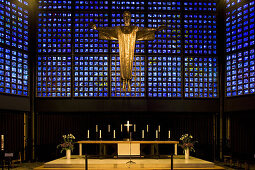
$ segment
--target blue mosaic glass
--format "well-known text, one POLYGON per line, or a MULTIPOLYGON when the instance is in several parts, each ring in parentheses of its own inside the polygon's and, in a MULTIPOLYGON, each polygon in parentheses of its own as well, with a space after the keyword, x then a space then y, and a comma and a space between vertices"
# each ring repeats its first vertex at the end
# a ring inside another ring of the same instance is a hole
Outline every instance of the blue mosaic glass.
POLYGON ((184 53, 187 54, 191 54, 198 55, 196 54, 211 55, 216 55, 216 15, 217 14, 214 13, 210 14, 194 14, 184 15, 184 45, 184 53))
POLYGON ((28 66, 28 55, 18 51, 0 47, 0 93, 4 93, 23 96, 28 96, 29 85, 28 80, 29 82, 29 78, 28 71, 29 73, 28 66))
POLYGON ((90 1, 86 0, 77 0, 79 1, 75 1, 75 9, 78 10, 106 10, 108 9, 108 5, 110 3, 106 0, 99 0, 101 1, 93 0, 95 1, 88 0, 90 1))
POLYGON ((70 97, 71 95, 71 56, 49 56, 40 55, 37 59, 36 86, 36 93, 37 97, 70 97))
POLYGON ((11 95, 28 96, 29 86, 28 56, 26 51, 28 51, 28 5, 26 1, 20 1, 0 0, 0 93, 10 94, 11 95))
POLYGON ((181 78, 182 71, 181 62, 182 64, 181 58, 180 56, 176 57, 172 56, 149 56, 148 59, 148 97, 182 97, 182 78, 181 78))
POLYGON ((240 52, 227 55, 226 60, 226 95, 227 97, 243 95, 250 94, 254 94, 255 92, 255 55, 254 48, 240 52))
POLYGON ((158 0, 154 0, 152 1, 148 1, 148 10, 151 11, 180 11, 181 9, 181 1, 166 1, 158 0))
POLYGON ((138 55, 134 57, 132 77, 131 84, 131 92, 124 92, 121 87, 120 65, 120 57, 116 55, 112 55, 114 56, 111 56, 111 63, 110 68, 111 66, 110 85, 110 89, 111 97, 145 97, 146 90, 145 89, 145 56, 138 56, 138 55))
POLYGON ((75 31, 74 36, 74 42, 75 40, 74 49, 75 53, 108 53, 108 41, 106 40, 99 40, 99 36, 98 31, 96 31, 92 29, 90 29, 88 23, 92 22, 96 24, 98 28, 99 27, 108 27, 108 14, 106 13, 89 13, 91 14, 85 13, 77 13, 76 15, 75 13, 74 23, 74 27, 75 31))
POLYGON ((148 41, 148 53, 152 54, 180 54, 181 52, 181 38, 182 40, 181 33, 181 20, 180 15, 170 14, 148 14, 148 27, 151 28, 156 28, 160 26, 160 25, 164 25, 168 27, 166 28, 168 29, 157 32, 156 32, 154 41, 148 41))
POLYGON ((185 57, 184 62, 185 66, 184 79, 184 97, 189 98, 214 98, 218 97, 218 80, 217 57, 185 57))
POLYGON ((81 56, 75 56, 74 59, 74 97, 108 97, 108 56, 98 55, 94 55, 92 56, 88 55, 85 55, 81 56))
POLYGON ((184 11, 190 11, 195 12, 193 11, 206 12, 210 12, 214 11, 215 13, 216 9, 216 0, 209 0, 205 1, 201 0, 197 1, 199 0, 185 0, 184 3, 184 11))
POLYGON ((255 44, 254 31, 255 30, 254 26, 255 22, 254 23, 255 18, 254 5, 255 7, 254 1, 246 2, 247 3, 242 3, 242 5, 238 4, 236 1, 232 1, 237 5, 233 5, 231 9, 227 10, 226 15, 226 51, 227 53, 234 52, 238 50, 246 48, 255 44))
POLYGON ((71 13, 65 12, 40 12, 38 15, 38 53, 71 53, 71 13))
POLYGON ((130 10, 128 11, 133 10, 145 10, 145 2, 147 1, 141 0, 131 0, 131 1, 129 0, 115 1, 116 0, 112 1, 111 9, 114 10, 130 10))
POLYGON ((39 9, 48 10, 64 10, 71 9, 72 1, 70 0, 38 0, 38 7, 39 9))

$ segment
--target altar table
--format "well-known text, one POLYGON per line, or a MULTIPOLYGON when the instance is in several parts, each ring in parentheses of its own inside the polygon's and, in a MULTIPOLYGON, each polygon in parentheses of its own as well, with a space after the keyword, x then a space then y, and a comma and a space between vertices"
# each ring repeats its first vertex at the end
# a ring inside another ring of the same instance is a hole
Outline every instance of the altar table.
POLYGON ((118 144, 116 145, 123 144, 141 144, 139 145, 144 144, 174 144, 175 146, 175 150, 174 148, 175 154, 176 156, 177 154, 177 146, 179 143, 179 141, 79 141, 77 142, 79 145, 79 155, 82 156, 82 144, 118 144))

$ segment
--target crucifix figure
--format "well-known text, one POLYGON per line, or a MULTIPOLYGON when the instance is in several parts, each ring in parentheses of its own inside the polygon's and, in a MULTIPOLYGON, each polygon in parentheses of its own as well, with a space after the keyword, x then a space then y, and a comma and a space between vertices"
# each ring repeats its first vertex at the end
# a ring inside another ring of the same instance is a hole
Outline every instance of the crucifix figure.
POLYGON ((131 125, 132 127, 133 125, 129 123, 129 121, 126 122, 128 123, 123 125, 126 126, 127 126, 127 132, 129 133, 131 125))
POLYGON ((106 40, 118 40, 119 45, 120 65, 120 71, 122 83, 122 90, 125 91, 128 86, 128 91, 131 91, 131 83, 132 75, 133 61, 136 41, 147 40, 154 40, 155 38, 155 31, 160 31, 166 28, 166 26, 161 26, 157 28, 148 28, 133 26, 131 26, 131 13, 127 11, 126 10, 123 14, 124 22, 125 26, 107 27, 98 27, 93 23, 92 22, 91 28, 99 31, 99 39, 106 40))

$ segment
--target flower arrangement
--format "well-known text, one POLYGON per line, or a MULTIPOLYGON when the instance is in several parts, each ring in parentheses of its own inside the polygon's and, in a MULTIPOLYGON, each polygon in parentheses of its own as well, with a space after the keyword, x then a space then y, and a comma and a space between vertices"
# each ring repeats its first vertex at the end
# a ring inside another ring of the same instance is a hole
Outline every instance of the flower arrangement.
POLYGON ((57 146, 57 148, 61 148, 61 153, 65 150, 69 150, 73 151, 74 147, 74 143, 75 143, 74 141, 75 137, 71 134, 67 134, 69 135, 65 135, 61 136, 63 137, 63 143, 62 143, 57 146))
POLYGON ((197 141, 194 140, 192 135, 187 134, 183 134, 185 135, 182 135, 180 139, 180 143, 179 146, 181 146, 184 150, 188 148, 191 150, 189 151, 194 151, 195 153, 194 145, 197 141))

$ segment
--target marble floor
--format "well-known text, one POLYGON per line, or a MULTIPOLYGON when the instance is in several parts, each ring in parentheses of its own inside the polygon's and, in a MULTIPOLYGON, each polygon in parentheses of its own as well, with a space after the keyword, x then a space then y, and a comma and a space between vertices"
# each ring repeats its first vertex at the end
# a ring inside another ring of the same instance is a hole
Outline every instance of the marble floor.
MULTIPOLYGON (((144 169, 148 170, 153 169, 171 169, 171 162, 170 158, 166 159, 151 159, 137 158, 132 159, 133 163, 132 164, 128 163, 131 159, 124 159, 119 158, 117 159, 88 159, 88 169, 130 169, 128 168, 135 169, 144 169)), ((66 159, 65 157, 54 160, 46 163, 42 166, 37 168, 34 169, 36 170, 51 169, 57 168, 58 169, 84 169, 85 167, 85 161, 84 157, 77 156, 73 155, 71 160, 66 159)), ((200 159, 192 157, 189 159, 185 159, 182 157, 179 156, 175 157, 173 161, 174 167, 176 169, 215 169, 219 170, 223 169, 223 168, 216 166, 214 163, 200 159)))

